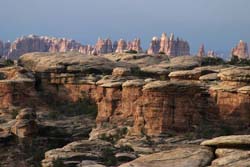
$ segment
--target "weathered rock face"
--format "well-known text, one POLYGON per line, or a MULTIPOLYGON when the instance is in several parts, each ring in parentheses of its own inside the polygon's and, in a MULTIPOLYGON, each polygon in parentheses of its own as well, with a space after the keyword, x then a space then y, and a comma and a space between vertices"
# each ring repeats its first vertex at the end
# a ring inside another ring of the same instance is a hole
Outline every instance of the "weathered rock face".
POLYGON ((1 95, 0 100, 0 108, 7 108, 13 105, 22 105, 24 106, 32 103, 32 99, 34 99, 36 92, 34 88, 35 82, 33 75, 24 69, 20 67, 7 67, 5 68, 1 68, 0 71, 1 76, 0 81, 0 91, 1 95))
POLYGON ((231 167, 238 166, 246 167, 250 165, 250 158, 249 160, 250 154, 250 148, 249 150, 250 142, 250 136, 248 135, 236 135, 232 136, 225 136, 219 137, 209 140, 202 142, 201 145, 213 147, 216 147, 215 153, 216 157, 216 159, 212 161, 211 166, 212 167, 223 166, 227 166, 231 167))
POLYGON ((174 36, 174 34, 171 34, 170 38, 167 37, 166 33, 163 33, 161 38, 160 41, 160 46, 159 50, 156 50, 159 46, 157 41, 155 41, 155 37, 152 41, 150 45, 149 52, 150 53, 158 54, 159 52, 164 53, 169 56, 175 56, 190 55, 190 48, 188 42, 186 41, 180 40, 178 37, 175 41, 174 36))
POLYGON ((16 118, 16 121, 14 125, 12 126, 11 131, 16 135, 21 138, 28 137, 34 135, 38 132, 38 127, 36 121, 36 114, 34 110, 30 108, 25 108, 27 109, 22 109, 19 113, 16 118))
POLYGON ((245 41, 240 40, 240 41, 236 47, 232 49, 231 55, 233 56, 237 56, 239 58, 244 59, 248 59, 249 57, 248 47, 247 43, 243 42, 245 41))
POLYGON ((205 49, 205 48, 204 44, 202 44, 198 51, 197 55, 198 57, 202 57, 206 56, 205 49))

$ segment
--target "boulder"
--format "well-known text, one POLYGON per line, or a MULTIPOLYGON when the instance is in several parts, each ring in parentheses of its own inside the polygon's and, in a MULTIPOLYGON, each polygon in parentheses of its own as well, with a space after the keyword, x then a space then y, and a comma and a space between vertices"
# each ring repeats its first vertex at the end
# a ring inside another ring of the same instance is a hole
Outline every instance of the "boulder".
POLYGON ((154 167, 152 166, 159 167, 204 167, 210 164, 213 158, 213 153, 211 149, 206 147, 192 146, 188 146, 186 147, 182 147, 170 150, 143 156, 135 160, 125 164, 120 165, 119 167, 154 167))
POLYGON ((250 135, 234 135, 230 136, 223 136, 219 137, 209 140, 202 142, 201 145, 206 146, 223 147, 235 147, 233 148, 242 147, 249 147, 250 145, 250 135))

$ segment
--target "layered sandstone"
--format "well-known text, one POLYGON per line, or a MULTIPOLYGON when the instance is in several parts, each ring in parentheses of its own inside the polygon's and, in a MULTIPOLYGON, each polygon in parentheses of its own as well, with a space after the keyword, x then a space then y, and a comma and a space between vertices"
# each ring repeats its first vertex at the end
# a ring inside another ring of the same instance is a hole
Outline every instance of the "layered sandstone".
POLYGON ((188 42, 178 38, 176 39, 175 40, 173 32, 169 38, 168 38, 166 34, 167 33, 163 33, 161 37, 160 41, 156 38, 155 37, 153 38, 149 48, 148 51, 149 54, 152 53, 156 54, 161 53, 163 53, 169 56, 177 56, 190 55, 190 48, 188 42), (158 49, 159 47, 159 51, 158 49))
POLYGON ((34 87, 35 83, 34 77, 31 73, 20 67, 7 67, 5 68, 1 68, 0 71, 1 76, 0 81, 0 89, 1 93, 0 102, 0 108, 7 108, 13 105, 22 105, 24 106, 31 103, 32 99, 34 99, 34 98, 36 94, 34 87))
POLYGON ((248 45, 248 44, 241 40, 240 41, 232 50, 231 53, 232 56, 236 56, 241 59, 247 59, 249 58, 248 45))

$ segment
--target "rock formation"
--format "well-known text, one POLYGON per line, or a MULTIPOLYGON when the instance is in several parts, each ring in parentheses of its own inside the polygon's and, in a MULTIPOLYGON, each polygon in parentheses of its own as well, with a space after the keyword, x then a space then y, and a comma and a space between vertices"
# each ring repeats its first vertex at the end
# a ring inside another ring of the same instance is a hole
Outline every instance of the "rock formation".
POLYGON ((155 53, 153 54, 163 53, 169 56, 175 56, 190 55, 190 48, 188 42, 186 41, 180 40, 178 37, 175 41, 174 34, 172 33, 169 39, 166 34, 167 33, 163 33, 160 40, 160 45, 158 39, 154 37, 151 42, 150 47, 148 50, 148 53, 155 53), (159 47, 159 51, 158 49, 159 47))
POLYGON ((197 55, 198 57, 202 57, 206 56, 205 49, 205 48, 204 44, 202 44, 198 51, 197 55))
POLYGON ((160 45, 161 41, 156 37, 153 37, 151 42, 150 45, 149 49, 147 51, 148 54, 157 54, 158 53, 160 49, 160 45))
POLYGON ((133 41, 128 42, 127 46, 127 50, 131 50, 136 51, 139 53, 142 52, 141 43, 140 39, 139 38, 135 38, 137 39, 133 39, 135 40, 133 41))
POLYGON ((236 56, 241 59, 248 59, 249 57, 248 47, 247 43, 243 42, 245 41, 240 40, 240 41, 235 48, 232 49, 231 54, 232 56, 236 56))
POLYGON ((118 53, 122 53, 126 51, 127 49, 127 44, 125 40, 121 39, 118 41, 118 42, 116 51, 114 52, 118 53))
POLYGON ((250 142, 250 136, 248 135, 235 135, 231 136, 223 136, 202 142, 201 145, 206 146, 213 147, 217 149, 215 151, 216 159, 212 161, 211 166, 211 167, 224 166, 240 166, 245 167, 249 166, 250 162, 250 148, 249 150, 250 142))
POLYGON ((84 46, 77 42, 73 40, 69 40, 64 38, 56 38, 43 36, 29 35, 30 36, 25 36, 17 39, 12 43, 8 42, 4 44, 3 52, 3 56, 7 58, 13 59, 17 59, 23 54, 31 52, 59 52, 76 51, 80 52, 84 54, 89 54, 92 50, 93 49, 89 46, 84 46))
POLYGON ((109 39, 104 40, 100 38, 99 38, 95 46, 95 50, 96 54, 99 54, 97 55, 102 54, 111 53, 113 52, 113 48, 112 41, 109 39))
POLYGON ((217 57, 215 51, 211 50, 209 52, 208 50, 207 56, 210 57, 217 57))

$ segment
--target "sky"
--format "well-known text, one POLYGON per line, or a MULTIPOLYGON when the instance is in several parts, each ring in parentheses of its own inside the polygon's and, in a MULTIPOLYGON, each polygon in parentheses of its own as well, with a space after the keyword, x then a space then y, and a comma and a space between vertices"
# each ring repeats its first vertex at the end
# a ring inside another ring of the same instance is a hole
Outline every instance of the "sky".
POLYGON ((192 53, 196 53, 201 44, 204 43, 206 50, 214 50, 218 51, 229 52, 241 39, 250 43, 250 0, 0 0, 0 39, 6 41, 8 40, 12 41, 21 36, 31 34, 44 35, 74 39, 84 44, 95 44, 98 37, 116 39, 122 38, 128 40, 140 37, 145 50, 148 46, 153 36, 161 36, 162 32, 170 33, 174 32, 176 36, 180 37, 188 41, 190 45, 192 53))

